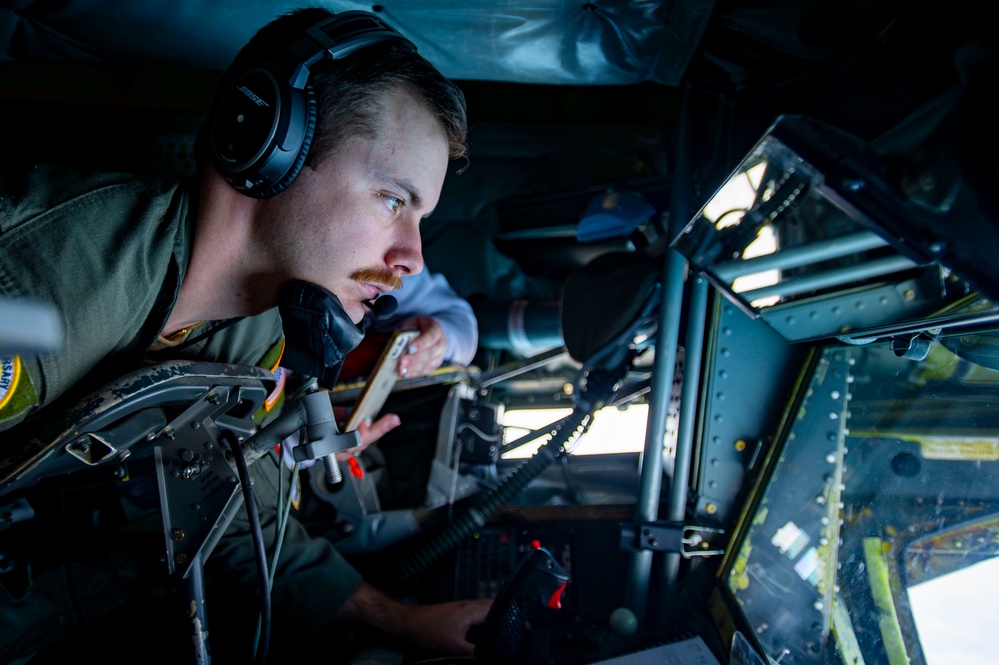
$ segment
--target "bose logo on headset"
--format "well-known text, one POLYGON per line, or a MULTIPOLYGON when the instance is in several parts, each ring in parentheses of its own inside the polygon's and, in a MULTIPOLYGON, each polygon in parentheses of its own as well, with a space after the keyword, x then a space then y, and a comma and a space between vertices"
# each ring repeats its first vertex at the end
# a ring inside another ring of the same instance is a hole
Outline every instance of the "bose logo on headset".
POLYGON ((324 59, 337 60, 365 47, 388 41, 397 41, 413 51, 417 48, 406 38, 375 15, 362 11, 347 11, 328 17, 308 29, 305 36, 289 49, 289 57, 249 63, 239 71, 227 74, 227 84, 219 93, 205 128, 208 133, 208 149, 214 166, 234 187, 248 196, 263 198, 274 196, 288 187, 304 165, 315 129, 316 105, 309 81, 311 67, 324 59))
POLYGON ((259 106, 269 106, 265 101, 258 96, 252 91, 244 85, 237 88, 245 94, 255 103, 259 106))

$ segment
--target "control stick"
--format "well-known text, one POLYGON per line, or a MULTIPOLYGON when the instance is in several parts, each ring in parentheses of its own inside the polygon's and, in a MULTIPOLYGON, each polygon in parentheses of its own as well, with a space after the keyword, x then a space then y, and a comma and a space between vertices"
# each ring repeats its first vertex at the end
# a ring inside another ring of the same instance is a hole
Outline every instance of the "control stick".
POLYGON ((569 581, 569 574, 544 547, 536 547, 518 566, 512 577, 499 593, 481 627, 475 650, 476 660, 484 663, 510 665, 517 662, 516 657, 522 645, 528 622, 544 607, 560 608, 562 592, 569 581))

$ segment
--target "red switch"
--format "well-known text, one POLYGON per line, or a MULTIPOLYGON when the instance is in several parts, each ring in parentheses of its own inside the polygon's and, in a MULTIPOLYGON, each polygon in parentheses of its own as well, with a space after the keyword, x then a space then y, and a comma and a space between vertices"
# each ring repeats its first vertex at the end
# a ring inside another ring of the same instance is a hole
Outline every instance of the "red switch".
POLYGON ((362 479, 364 476, 364 472, 356 458, 352 456, 350 457, 348 462, 349 466, 349 471, 352 476, 358 479, 362 479))
POLYGON ((553 593, 548 602, 548 607, 556 609, 561 609, 561 595, 565 588, 567 583, 564 583, 553 593))

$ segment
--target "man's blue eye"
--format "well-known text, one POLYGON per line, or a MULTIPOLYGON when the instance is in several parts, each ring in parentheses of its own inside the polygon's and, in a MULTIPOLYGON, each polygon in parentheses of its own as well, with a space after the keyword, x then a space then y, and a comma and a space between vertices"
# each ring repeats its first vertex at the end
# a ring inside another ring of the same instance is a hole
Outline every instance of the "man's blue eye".
POLYGON ((386 195, 382 195, 388 208, 394 213, 398 212, 398 210, 402 207, 403 203, 402 199, 392 196, 386 195))

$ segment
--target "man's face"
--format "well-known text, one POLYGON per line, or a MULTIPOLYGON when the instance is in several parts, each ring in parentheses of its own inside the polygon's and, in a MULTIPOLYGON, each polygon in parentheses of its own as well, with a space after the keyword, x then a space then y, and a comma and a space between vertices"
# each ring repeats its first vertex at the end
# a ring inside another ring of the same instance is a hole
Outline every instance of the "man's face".
POLYGON ((306 167, 286 191, 261 203, 261 251, 271 259, 284 280, 301 279, 323 286, 337 295, 350 318, 358 324, 365 313, 363 302, 400 286, 400 277, 421 272, 423 264, 419 222, 436 207, 449 162, 447 138, 438 120, 409 93, 399 90, 386 94, 375 138, 352 137, 314 169, 306 167))

